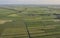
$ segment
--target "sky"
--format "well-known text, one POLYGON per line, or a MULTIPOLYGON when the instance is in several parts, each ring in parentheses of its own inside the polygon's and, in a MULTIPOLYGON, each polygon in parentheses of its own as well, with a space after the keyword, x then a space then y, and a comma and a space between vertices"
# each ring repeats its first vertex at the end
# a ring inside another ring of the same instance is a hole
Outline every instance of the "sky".
POLYGON ((60 0, 0 0, 0 4, 60 4, 60 0))

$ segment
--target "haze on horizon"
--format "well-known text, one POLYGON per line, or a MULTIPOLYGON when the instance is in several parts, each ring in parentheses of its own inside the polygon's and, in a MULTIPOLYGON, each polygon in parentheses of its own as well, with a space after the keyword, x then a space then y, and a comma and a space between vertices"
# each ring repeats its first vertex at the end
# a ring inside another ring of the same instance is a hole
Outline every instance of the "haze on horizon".
POLYGON ((0 0, 0 4, 60 4, 60 0, 0 0))

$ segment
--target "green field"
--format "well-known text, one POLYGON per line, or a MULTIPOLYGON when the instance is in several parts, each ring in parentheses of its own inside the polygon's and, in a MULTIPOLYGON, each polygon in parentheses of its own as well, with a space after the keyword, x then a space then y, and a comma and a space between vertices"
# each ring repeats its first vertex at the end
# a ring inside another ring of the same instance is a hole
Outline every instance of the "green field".
POLYGON ((54 18, 58 17, 52 14, 60 14, 60 10, 56 9, 49 7, 51 8, 45 7, 27 7, 25 6, 26 7, 22 6, 11 7, 9 5, 9 7, 7 10, 6 7, 2 8, 0 8, 0 38, 29 38, 28 35, 26 27, 27 24, 28 28, 31 38, 60 38, 60 19, 54 19, 54 18), (14 9, 14 10, 11 10, 11 8, 14 9), (17 11, 13 11, 15 10, 19 10, 17 11), (23 11, 21 12, 17 12, 19 11, 23 11), (10 9, 9 10, 9 8, 10 8, 10 9), (26 8, 28 9, 25 9, 26 8))

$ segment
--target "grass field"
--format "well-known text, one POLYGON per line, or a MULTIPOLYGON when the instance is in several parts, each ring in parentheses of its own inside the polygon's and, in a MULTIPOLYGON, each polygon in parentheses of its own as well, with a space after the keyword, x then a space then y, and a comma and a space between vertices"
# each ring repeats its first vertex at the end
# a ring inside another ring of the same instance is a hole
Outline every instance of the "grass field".
POLYGON ((28 28, 31 38, 60 38, 60 19, 55 19, 53 18, 57 18, 54 14, 53 16, 54 13, 59 14, 60 12, 60 10, 55 9, 46 7, 21 7, 15 6, 17 7, 12 8, 14 7, 9 7, 10 9, 13 8, 14 10, 23 11, 20 13, 16 11, 11 10, 3 8, 0 8, 0 38, 28 38, 28 34, 26 28, 26 26, 27 24, 28 28), (27 8, 27 10, 24 9, 27 8))

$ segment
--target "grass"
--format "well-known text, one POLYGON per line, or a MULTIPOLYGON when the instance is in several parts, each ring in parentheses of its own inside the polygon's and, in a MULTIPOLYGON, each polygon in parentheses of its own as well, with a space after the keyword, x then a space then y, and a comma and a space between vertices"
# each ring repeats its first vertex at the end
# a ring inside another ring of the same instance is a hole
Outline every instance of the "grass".
MULTIPOLYGON (((1 8, 0 11, 0 20, 1 18, 0 23, 1 23, 0 26, 0 37, 3 38, 28 38, 28 35, 26 29, 26 24, 28 26, 29 32, 31 36, 31 38, 60 38, 59 34, 60 36, 60 19, 54 19, 55 16, 53 15, 52 14, 55 12, 55 10, 50 9, 46 8, 34 7, 27 7, 27 10, 23 11, 22 13, 18 13, 15 11, 4 9, 1 8), (39 14, 50 14, 48 12, 50 11, 48 10, 53 10, 49 12, 52 12, 51 13, 51 15, 50 16, 49 16, 45 15, 47 16, 43 15, 36 15, 39 14), (32 15, 29 15, 30 14, 32 15)), ((17 8, 19 7, 13 7, 17 10, 21 10, 25 9, 25 7, 21 7, 17 8)), ((60 11, 56 10, 58 12, 60 11)), ((11 6, 11 8, 12 8, 12 7, 11 6)))
POLYGON ((3 24, 7 22, 12 22, 12 20, 0 20, 0 24, 3 24))

